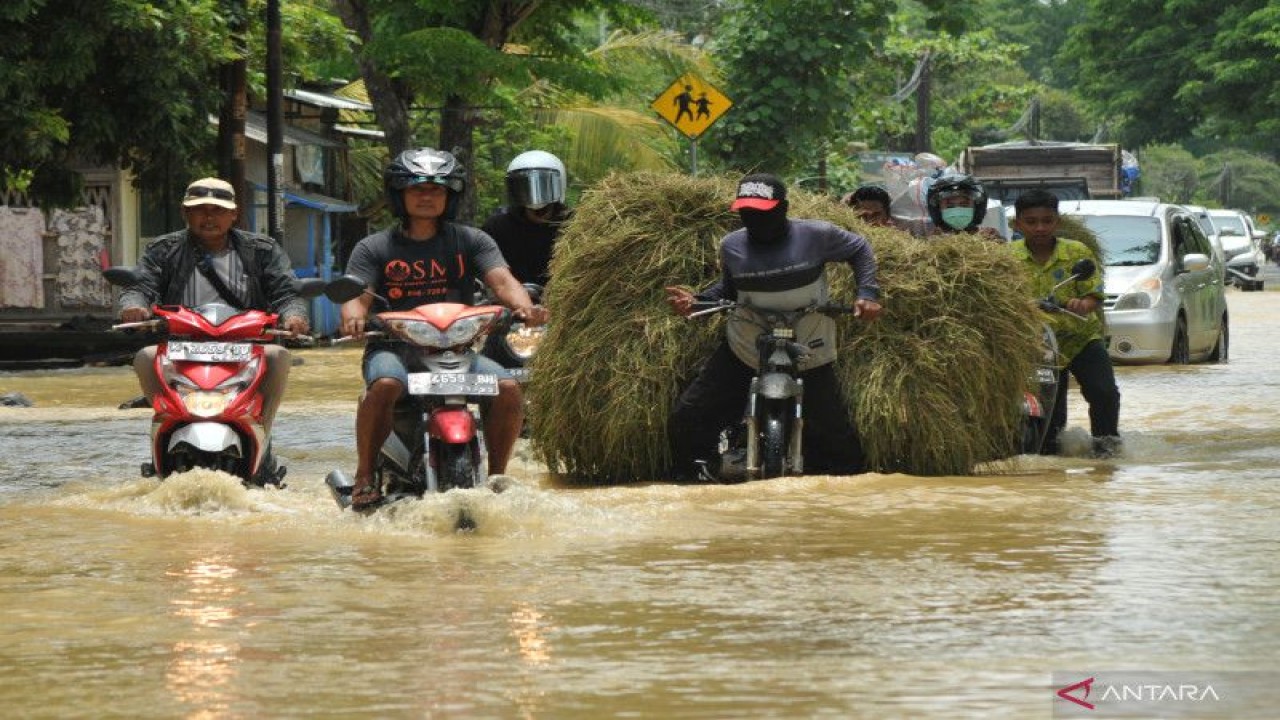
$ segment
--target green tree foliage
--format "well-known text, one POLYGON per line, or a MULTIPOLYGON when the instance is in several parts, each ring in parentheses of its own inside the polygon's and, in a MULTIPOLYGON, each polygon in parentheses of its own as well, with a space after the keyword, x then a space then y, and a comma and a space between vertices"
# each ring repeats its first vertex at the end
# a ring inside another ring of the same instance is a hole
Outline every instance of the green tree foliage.
POLYGON ((7 178, 26 170, 30 194, 47 203, 69 203, 77 200, 79 180, 72 166, 119 163, 144 179, 162 182, 210 149, 209 113, 216 113, 220 98, 211 70, 234 56, 218 0, 7 0, 0 9, 0 163, 7 178))
POLYGON ((1280 185, 1280 166, 1268 159, 1240 149, 1228 149, 1199 158, 1199 186, 1198 197, 1205 205, 1275 214, 1280 208, 1280 199, 1275 191, 1280 185))
POLYGON ((1068 92, 1049 87, 1040 88, 1038 96, 1041 109, 1041 127, 1040 138, 1045 140, 1087 142, 1092 139, 1098 128, 1098 123, 1081 99, 1068 92))
MULTIPOLYGON (((475 151, 474 131, 493 116, 484 110, 506 111, 515 109, 501 87, 526 87, 541 82, 592 94, 608 92, 612 80, 585 51, 592 46, 582 34, 581 17, 594 17, 625 25, 635 17, 636 9, 621 0, 561 0, 552 4, 528 0, 333 0, 346 26, 351 30, 363 79, 392 155, 412 145, 427 144, 458 151, 470 163, 475 151), (436 113, 431 127, 439 128, 436 138, 420 138, 410 119, 410 108, 430 108, 436 113)), ((460 211, 463 218, 475 216, 475 191, 469 188, 460 211)))
POLYGON ((1110 116, 1120 117, 1119 138, 1129 146, 1185 140, 1196 136, 1216 138, 1218 143, 1268 145, 1273 152, 1280 132, 1280 64, 1275 61, 1280 48, 1280 9, 1273 0, 1241 0, 1230 4, 1208 0, 1086 0, 1086 12, 1062 51, 1064 65, 1077 67, 1076 89, 1110 116))
POLYGON ((1039 0, 1031 3, 1026 0, 981 0, 974 6, 975 14, 980 19, 979 26, 991 29, 998 40, 1004 43, 1024 45, 1027 49, 1017 59, 1032 79, 1048 85, 1061 88, 1065 76, 1055 59, 1073 26, 1084 16, 1084 0, 1039 0))
POLYGON ((887 0, 794 0, 790 2, 771 1, 734 4, 712 47, 725 73, 725 92, 735 103, 733 110, 720 120, 709 146, 727 166, 740 170, 761 168, 784 174, 817 158, 833 133, 844 126, 844 117, 855 100, 855 89, 847 81, 848 70, 870 57, 888 26, 887 18, 894 5, 887 0))
POLYGON ((1143 150, 1139 159, 1141 174, 1139 181, 1140 190, 1138 195, 1159 197, 1166 202, 1195 204, 1200 183, 1199 178, 1200 169, 1197 160, 1189 151, 1178 145, 1155 145, 1143 150))

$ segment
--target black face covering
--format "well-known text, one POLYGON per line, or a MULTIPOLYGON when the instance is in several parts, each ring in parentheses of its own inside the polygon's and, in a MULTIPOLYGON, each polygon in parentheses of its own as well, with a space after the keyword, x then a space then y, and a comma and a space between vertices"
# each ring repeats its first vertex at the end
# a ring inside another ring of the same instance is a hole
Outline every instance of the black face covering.
POLYGON ((740 218, 747 231, 749 242, 756 244, 774 244, 779 243, 786 239, 788 230, 787 215, 787 204, 784 200, 773 209, 766 211, 744 208, 739 211, 740 218))

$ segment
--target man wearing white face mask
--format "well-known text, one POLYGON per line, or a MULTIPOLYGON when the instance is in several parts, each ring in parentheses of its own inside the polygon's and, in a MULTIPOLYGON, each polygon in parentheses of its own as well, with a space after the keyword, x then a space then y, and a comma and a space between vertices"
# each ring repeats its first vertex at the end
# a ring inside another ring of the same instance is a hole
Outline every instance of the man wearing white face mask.
POLYGON ((981 182, 969 175, 953 172, 946 172, 933 180, 927 192, 927 208, 936 233, 963 233, 977 234, 999 242, 1004 240, 993 228, 980 226, 987 210, 987 194, 981 182))

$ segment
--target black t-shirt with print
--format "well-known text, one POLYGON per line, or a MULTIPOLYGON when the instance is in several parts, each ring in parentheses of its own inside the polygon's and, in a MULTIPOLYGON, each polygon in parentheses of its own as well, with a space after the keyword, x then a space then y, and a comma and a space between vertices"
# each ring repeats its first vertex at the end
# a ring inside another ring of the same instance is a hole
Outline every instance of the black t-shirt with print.
POLYGON ((345 272, 363 279, 371 290, 389 301, 392 310, 400 311, 435 302, 473 302, 476 280, 493 268, 508 266, 494 240, 481 230, 468 226, 445 222, 440 232, 429 240, 421 241, 409 239, 397 228, 387 229, 364 238, 355 246, 345 272))

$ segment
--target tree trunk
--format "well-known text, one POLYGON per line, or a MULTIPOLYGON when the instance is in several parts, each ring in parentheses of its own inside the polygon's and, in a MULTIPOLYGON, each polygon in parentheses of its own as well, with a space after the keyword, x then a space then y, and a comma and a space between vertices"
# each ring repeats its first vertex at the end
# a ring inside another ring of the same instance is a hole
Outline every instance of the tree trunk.
POLYGON ((362 0, 334 0, 334 5, 344 24, 359 39, 359 45, 353 47, 368 94, 380 127, 384 134, 384 141, 392 157, 415 144, 410 126, 408 109, 412 100, 410 91, 380 70, 375 63, 363 54, 361 46, 369 44, 374 39, 367 7, 362 0))
POLYGON ((474 182, 470 181, 470 171, 474 165, 473 161, 475 112, 461 96, 450 94, 446 99, 441 115, 439 148, 453 153, 468 169, 469 180, 458 208, 457 219, 463 222, 470 223, 476 215, 476 203, 474 182))

